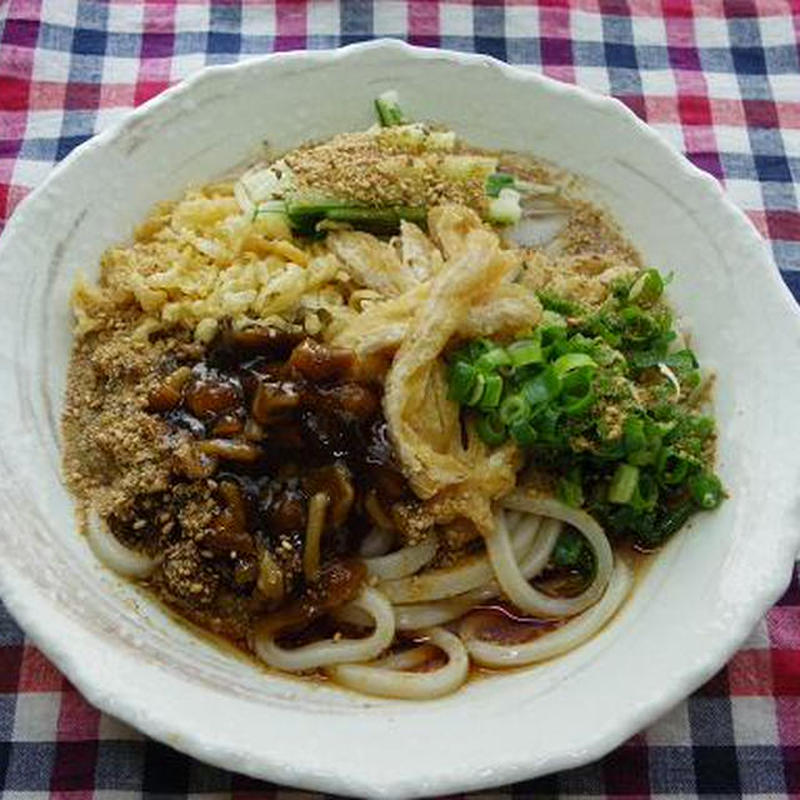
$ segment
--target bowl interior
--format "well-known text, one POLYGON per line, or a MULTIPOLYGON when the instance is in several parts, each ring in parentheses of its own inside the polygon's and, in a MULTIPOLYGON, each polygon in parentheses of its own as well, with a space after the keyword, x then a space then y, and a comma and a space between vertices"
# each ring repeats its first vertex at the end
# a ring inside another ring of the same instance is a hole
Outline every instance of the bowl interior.
POLYGON ((0 507, 1 585, 10 609, 91 700, 168 742, 216 763, 284 782, 359 794, 422 794, 485 785, 536 774, 600 755, 708 676, 735 647, 787 581, 797 536, 797 508, 791 492, 799 463, 788 442, 790 389, 797 386, 798 325, 762 245, 744 218, 723 201, 710 179, 700 177, 620 106, 481 60, 390 45, 268 59, 211 72, 137 112, 117 131, 103 135, 74 157, 17 214, 3 239, 0 273, 7 310, 0 321, 0 507), (69 290, 78 270, 94 277, 102 250, 127 238, 151 205, 219 175, 253 154, 264 138, 277 150, 372 124, 372 99, 388 88, 399 88, 404 106, 415 119, 444 122, 476 145, 534 153, 583 176, 592 195, 609 208, 651 265, 676 275, 670 291, 704 366, 717 372, 715 411, 720 426, 719 469, 732 498, 717 512, 698 519, 661 553, 618 618, 592 642, 560 660, 475 682, 454 696, 422 704, 378 700, 271 674, 196 636, 98 564, 75 531, 71 503, 59 479, 58 428, 70 341, 69 290), (448 746, 431 748, 432 737, 448 746))

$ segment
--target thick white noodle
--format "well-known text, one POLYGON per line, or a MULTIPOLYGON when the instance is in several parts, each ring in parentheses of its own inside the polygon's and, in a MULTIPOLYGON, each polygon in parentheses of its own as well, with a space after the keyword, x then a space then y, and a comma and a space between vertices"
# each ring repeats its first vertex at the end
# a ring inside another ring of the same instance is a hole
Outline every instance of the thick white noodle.
POLYGON ((120 542, 108 529, 106 525, 94 511, 90 511, 87 520, 87 538, 90 546, 95 555, 102 563, 122 576, 141 579, 150 575, 155 569, 158 564, 157 560, 143 553, 127 547, 120 542))
MULTIPOLYGON (((394 607, 396 626, 398 630, 414 630, 424 627, 444 624, 460 617, 476 605, 496 597, 502 593, 499 585, 494 579, 483 586, 451 598, 425 603, 398 605, 394 607)), ((516 518, 517 526, 525 524, 534 525, 539 531, 529 552, 523 558, 520 566, 524 576, 528 579, 535 577, 547 564, 562 527, 562 522, 551 518, 541 521, 541 528, 539 517, 520 513, 516 518)))
MULTIPOLYGON (((380 584, 380 588, 393 603, 410 603, 425 602, 457 596, 482 586, 491 580, 494 575, 492 564, 486 556, 477 556, 464 563, 380 584)), ((519 527, 512 537, 512 548, 516 558, 521 558, 530 548, 539 526, 531 524, 519 527)))
POLYGON ((473 607, 476 602, 472 599, 464 599, 458 597, 424 603, 396 605, 394 609, 396 629, 403 631, 411 631, 447 623, 461 616, 473 607))
POLYGON ((540 525, 538 534, 530 551, 520 562, 520 569, 524 577, 529 581, 537 576, 545 567, 549 561, 553 550, 563 527, 561 521, 554 518, 545 518, 540 525))
POLYGON ((410 670, 421 666, 435 654, 437 649, 433 644, 426 643, 401 652, 392 653, 375 661, 371 662, 371 666, 382 667, 395 670, 410 670))
POLYGON ((326 672, 338 682, 360 692, 386 697, 405 699, 429 699, 452 693, 465 682, 468 672, 469 659, 464 645, 457 636, 441 628, 432 628, 422 632, 430 641, 447 655, 447 663, 441 668, 428 672, 408 672, 376 664, 344 664, 327 668, 326 672))
POLYGON ((627 597, 633 581, 631 571, 622 561, 618 560, 602 599, 591 608, 578 615, 560 627, 526 643, 504 645, 486 641, 476 636, 475 623, 468 618, 463 622, 459 632, 472 659, 482 666, 499 668, 525 665, 557 656, 573 649, 595 635, 614 615, 627 597))
POLYGON ((331 610, 331 616, 338 621, 360 626, 365 627, 369 627, 372 623, 372 616, 362 608, 353 603, 350 603, 331 610))
POLYGON ((437 548, 437 540, 432 536, 418 544, 406 547, 386 555, 364 559, 368 575, 383 580, 392 580, 404 578, 415 573, 434 558, 437 548))
MULTIPOLYGON (((425 603, 394 605, 395 626, 398 631, 415 631, 443 624, 458 618, 468 611, 478 602, 489 599, 499 594, 499 589, 492 594, 477 595, 483 590, 479 589, 462 596, 425 603)), ((337 620, 356 625, 368 625, 370 621, 369 615, 359 608, 350 606, 337 609, 332 614, 337 620)))
POLYGON ((361 639, 332 639, 316 642, 293 649, 286 649, 277 644, 274 633, 256 633, 254 644, 256 655, 268 665, 290 672, 299 672, 340 663, 367 661, 376 657, 391 644, 395 633, 394 616, 390 602, 382 593, 366 586, 350 605, 368 613, 374 622, 375 629, 368 637, 361 639))
POLYGON ((518 510, 521 505, 530 504, 529 508, 519 509, 542 514, 566 521, 580 530, 594 551, 596 564, 595 575, 590 585, 578 596, 567 598, 550 597, 532 586, 523 574, 518 563, 519 556, 514 552, 503 513, 496 514, 494 528, 486 538, 487 551, 498 582, 507 598, 522 611, 536 616, 556 618, 577 614, 596 602, 602 594, 609 580, 613 566, 613 554, 605 534, 597 522, 586 513, 553 500, 533 500, 518 492, 503 501, 518 510))
POLYGON ((384 555, 390 551, 395 538, 394 532, 386 529, 375 526, 364 538, 359 549, 359 555, 364 558, 372 558, 384 555))
POLYGON ((508 528, 512 533, 516 531, 524 516, 521 512, 509 510, 505 512, 506 514, 506 523, 508 528))

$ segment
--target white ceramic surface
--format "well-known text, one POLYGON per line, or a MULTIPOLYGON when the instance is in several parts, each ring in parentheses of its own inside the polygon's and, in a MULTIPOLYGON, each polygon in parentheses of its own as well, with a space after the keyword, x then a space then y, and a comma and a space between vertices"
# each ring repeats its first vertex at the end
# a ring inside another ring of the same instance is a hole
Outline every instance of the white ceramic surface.
POLYGON ((18 210, 0 242, 0 590, 9 609, 38 644, 95 705, 163 741, 217 765, 284 783, 348 794, 393 797, 422 795, 497 785, 596 759, 669 708, 722 665, 786 585, 800 538, 797 392, 800 385, 800 319, 756 231, 710 179, 692 167, 620 104, 483 58, 380 42, 336 51, 279 55, 208 70, 158 97, 74 152, 18 210), (134 590, 99 566, 74 530, 71 505, 58 477, 58 421, 70 340, 67 295, 76 269, 93 274, 103 248, 126 237, 155 201, 177 196, 187 184, 204 182, 244 159, 264 136, 278 149, 372 123, 372 97, 389 88, 399 88, 404 106, 414 118, 440 120, 477 145, 532 151, 588 178, 594 194, 611 208, 652 266, 676 272, 671 297, 688 320, 701 360, 719 373, 715 406, 720 425, 720 470, 732 498, 671 542, 615 622, 590 644, 552 663, 472 683, 454 696, 423 703, 378 700, 263 673, 248 662, 216 649, 174 624, 134 590))

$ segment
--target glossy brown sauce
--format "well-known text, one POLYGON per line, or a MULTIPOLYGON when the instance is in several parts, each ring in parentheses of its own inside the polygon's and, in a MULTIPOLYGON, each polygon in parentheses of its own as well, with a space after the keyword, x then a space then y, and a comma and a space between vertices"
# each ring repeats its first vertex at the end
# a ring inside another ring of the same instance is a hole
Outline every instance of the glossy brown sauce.
POLYGON ((171 408, 161 410, 167 423, 209 443, 208 452, 221 460, 214 480, 235 482, 242 493, 247 531, 272 545, 277 536, 298 534, 305 529, 307 500, 316 489, 338 494, 332 467, 344 466, 357 497, 346 525, 338 525, 335 536, 326 538, 329 556, 353 554, 373 522, 361 509, 363 497, 373 489, 384 504, 390 505, 408 494, 405 480, 396 464, 380 404, 381 386, 357 374, 358 367, 350 351, 336 351, 296 336, 250 332, 225 334, 212 346, 205 360, 193 366, 189 387, 171 408))
POLYGON ((353 555, 375 522, 365 509, 365 499, 373 492, 383 509, 408 496, 406 483, 396 463, 381 409, 381 386, 363 374, 350 351, 338 351, 292 335, 277 335, 271 331, 235 333, 227 331, 213 344, 204 360, 194 364, 181 392, 172 397, 159 386, 150 405, 174 429, 188 433, 218 465, 213 474, 227 511, 235 518, 229 532, 221 531, 203 542, 211 550, 251 553, 262 547, 275 548, 287 542, 299 552, 302 548, 309 499, 315 492, 324 492, 331 498, 329 529, 323 540, 322 562, 353 555))
POLYGON ((184 456, 174 472, 168 491, 134 496, 129 514, 108 519, 113 532, 124 543, 163 559, 148 584, 163 601, 193 621, 246 648, 254 625, 267 617, 287 630, 288 637, 354 596, 364 581, 364 566, 354 558, 365 535, 399 503, 415 502, 396 462, 381 407, 380 362, 360 364, 350 351, 327 347, 311 339, 268 331, 234 332, 228 329, 192 360, 164 359, 148 399, 148 412, 161 419, 184 456), (311 574, 304 560, 311 502, 317 494, 326 498, 318 566, 311 574), (264 590, 265 558, 280 587, 273 593, 264 590))

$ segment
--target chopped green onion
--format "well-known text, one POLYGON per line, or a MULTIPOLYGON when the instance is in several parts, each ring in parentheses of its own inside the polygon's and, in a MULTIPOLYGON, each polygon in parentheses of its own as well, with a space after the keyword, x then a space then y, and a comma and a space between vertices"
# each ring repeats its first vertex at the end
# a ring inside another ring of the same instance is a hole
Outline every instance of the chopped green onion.
POLYGON ((471 393, 469 397, 466 401, 466 405, 471 406, 476 406, 480 401, 484 393, 486 382, 485 376, 481 373, 477 371, 471 393))
POLYGON ((642 370, 654 367, 664 360, 664 354, 654 349, 652 350, 641 350, 630 353, 627 360, 630 366, 635 370, 642 370))
POLYGON ((653 269, 649 269, 640 274, 634 282, 629 292, 628 297, 630 301, 638 304, 647 306, 657 301, 663 292, 664 286, 664 282, 657 270, 653 269))
MULTIPOLYGON (((542 333, 550 328, 557 328, 566 329, 567 323, 564 316, 552 310, 545 309, 542 313, 539 331, 542 333)), ((561 330, 562 334, 566 336, 566 330, 561 330)))
POLYGON ((507 436, 506 426, 502 422, 497 414, 489 414, 479 417, 476 423, 476 430, 481 439, 487 444, 494 446, 501 444, 506 440, 507 436))
POLYGON ((491 340, 485 339, 478 339, 470 342, 460 350, 460 356, 469 361, 475 361, 484 353, 495 346, 491 340))
POLYGON ((286 202, 286 211, 292 228, 302 233, 314 234, 317 224, 324 220, 347 223, 356 227, 380 233, 393 233, 399 228, 401 220, 407 220, 424 226, 427 218, 427 209, 423 207, 408 207, 402 206, 378 208, 350 205, 333 198, 294 196, 286 202))
POLYGON ((621 336, 614 329, 616 326, 615 322, 603 315, 597 314, 586 321, 587 328, 596 336, 600 337, 605 343, 614 348, 619 347, 621 340, 621 336))
POLYGON ((569 506, 577 508, 583 505, 584 497, 582 487, 580 483, 566 478, 561 478, 558 482, 557 493, 560 500, 569 506))
POLYGON ((473 387, 476 381, 476 371, 474 367, 467 362, 458 360, 451 366, 449 379, 449 395, 451 399, 459 403, 467 403, 472 394, 473 387))
POLYGON ((386 127, 408 124, 409 120, 405 116, 399 105, 399 97, 397 91, 390 90, 384 92, 375 99, 375 107, 381 126, 386 127))
POLYGON ((590 408, 594 402, 596 396, 593 389, 591 372, 583 370, 569 374, 566 378, 560 399, 560 406, 566 415, 573 416, 581 414, 590 408))
POLYGON ((492 374, 485 377, 485 385, 479 405, 481 409, 489 409, 497 407, 501 398, 503 390, 503 381, 502 377, 496 374, 492 374))
POLYGON ((645 445, 628 453, 627 459, 632 465, 641 466, 652 464, 656 461, 657 456, 662 444, 662 437, 660 429, 657 424, 648 420, 643 423, 643 434, 645 438, 645 445))
POLYGON ((722 485, 720 481, 715 475, 704 471, 689 478, 688 485, 692 496, 696 503, 702 508, 708 510, 715 508, 721 503, 723 495, 722 485))
POLYGON ((639 473, 639 479, 630 503, 636 510, 651 510, 655 507, 659 493, 657 484, 655 480, 649 472, 643 471, 639 473))
POLYGON ((693 420, 692 426, 694 434, 703 440, 712 435, 715 429, 715 424, 713 419, 707 416, 699 416, 693 420))
POLYGON ((599 447, 595 448, 594 455, 598 458, 605 461, 618 461, 625 457, 625 447, 622 438, 616 439, 607 439, 603 440, 599 447))
POLYGON ((620 316, 625 326, 625 334, 628 339, 635 343, 640 343, 648 340, 658 333, 658 324, 651 314, 647 313, 635 306, 622 309, 620 316))
POLYGON ((557 358, 553 365, 554 370, 557 376, 562 378, 569 372, 576 369, 584 367, 597 367, 596 362, 588 355, 584 353, 568 353, 557 358))
POLYGON ((583 307, 578 303, 564 298, 552 292, 545 290, 540 290, 536 294, 544 309, 555 312, 564 316, 575 316, 580 315, 583 311, 583 307))
POLYGON ((623 424, 623 434, 626 452, 629 454, 642 450, 646 445, 646 439, 644 431, 644 424, 642 420, 636 417, 628 417, 623 424))
POLYGON ((546 369, 523 384, 521 391, 531 406, 536 406, 548 402, 552 399, 557 396, 561 389, 561 380, 552 367, 547 367, 546 369))
POLYGON ((677 421, 673 420, 669 421, 656 422, 652 423, 655 427, 659 436, 665 437, 673 431, 677 425, 677 421))
POLYGON ((540 338, 533 339, 528 338, 515 341, 506 348, 512 365, 516 368, 542 362, 543 358, 540 338))
POLYGON ((515 177, 507 173, 497 172, 488 176, 486 180, 486 193, 491 197, 497 197, 503 188, 513 188, 515 184, 515 177))
POLYGON ((542 440, 550 444, 558 444, 562 445, 566 443, 566 437, 559 431, 561 420, 561 410, 546 405, 537 419, 537 428, 542 440))
POLYGON ((398 207, 377 208, 350 206, 337 207, 325 211, 324 217, 329 220, 349 223, 357 227, 382 232, 393 232, 399 228, 402 219, 422 225, 426 224, 427 214, 427 209, 423 207, 398 207))
MULTIPOLYGON (((587 506, 612 533, 627 536, 644 547, 658 546, 700 508, 714 508, 725 496, 718 478, 707 470, 706 440, 714 434, 714 421, 665 396, 660 383, 639 379, 653 389, 647 398, 634 394, 637 372, 673 363, 683 389, 698 375, 696 358, 689 349, 668 353, 675 336, 670 315, 658 305, 646 310, 631 303, 628 286, 621 286, 598 312, 582 311, 568 322, 553 311, 547 311, 534 331, 504 345, 486 338, 466 342, 451 358, 448 376, 450 396, 477 409, 475 422, 480 439, 494 446, 510 439, 528 452, 534 463, 557 471, 557 497, 575 507, 587 506), (601 401, 622 414, 622 431, 605 414, 591 415, 591 408, 601 401)), ((654 277, 644 281, 634 294, 643 304, 656 297, 654 277)), ((570 314, 572 303, 545 296, 548 304, 570 314)))
POLYGON ((507 366, 512 364, 512 360, 506 348, 498 346, 492 346, 492 348, 479 357, 476 362, 476 368, 486 371, 491 371, 502 366, 507 366))
POLYGON ((511 426, 517 423, 526 421, 530 416, 531 409, 529 404, 525 398, 520 392, 516 394, 512 394, 504 398, 500 406, 499 413, 500 418, 505 425, 511 426))
POLYGON ((685 503, 669 511, 657 522, 652 544, 654 545, 662 543, 676 532, 688 521, 695 509, 691 503, 685 503))
POLYGON ((698 364, 697 360, 693 352, 689 349, 685 349, 669 354, 662 360, 667 366, 680 372, 688 372, 697 368, 698 364))
POLYGON ((659 482, 665 485, 676 485, 682 483, 685 479, 688 473, 689 467, 689 461, 685 458, 675 453, 673 449, 668 447, 663 447, 659 453, 656 463, 656 471, 659 482))
POLYGON ((281 200, 270 200, 257 205, 253 212, 252 218, 253 222, 258 216, 270 214, 286 215, 286 203, 281 200))
POLYGON ((528 422, 515 422, 509 426, 509 431, 513 439, 522 447, 531 447, 537 440, 537 433, 535 428, 528 422))
POLYGON ((685 389, 692 390, 696 389, 701 384, 701 376, 699 370, 694 370, 682 376, 682 384, 685 389))
POLYGON ((497 197, 503 189, 513 189, 523 195, 533 193, 540 196, 545 195, 556 195, 559 189, 554 185, 534 183, 528 181, 522 180, 511 174, 502 172, 495 172, 487 176, 485 188, 487 195, 491 197, 497 197))
POLYGON ((628 454, 627 459, 630 463, 636 466, 646 466, 654 463, 656 459, 658 450, 648 446, 645 448, 628 454))
POLYGON ((547 359, 551 359, 553 355, 567 339, 566 326, 556 325, 540 328, 540 337, 543 356, 547 359))
POLYGON ((639 481, 639 469, 629 464, 623 463, 618 465, 612 478, 608 493, 608 498, 609 502, 617 504, 629 504, 633 498, 639 481))
POLYGON ((551 557, 554 565, 561 568, 574 568, 578 567, 584 554, 587 544, 585 539, 580 533, 570 530, 566 530, 559 535, 551 557))

